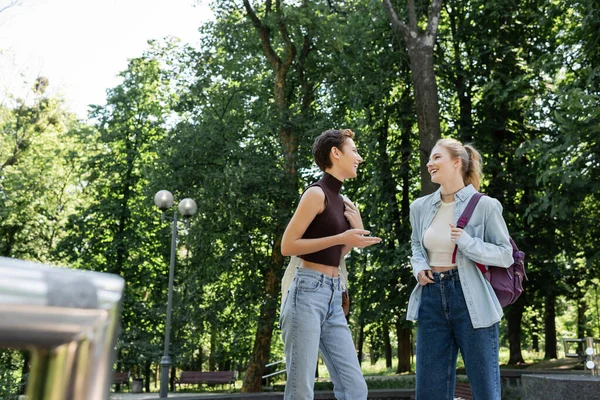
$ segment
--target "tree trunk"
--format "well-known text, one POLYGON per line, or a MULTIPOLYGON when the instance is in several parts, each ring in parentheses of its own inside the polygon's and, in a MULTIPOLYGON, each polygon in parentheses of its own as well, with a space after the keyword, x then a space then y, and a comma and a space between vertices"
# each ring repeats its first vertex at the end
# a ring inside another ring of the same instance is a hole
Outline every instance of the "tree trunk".
MULTIPOLYGON (((395 234, 395 240, 388 243, 389 252, 394 252, 396 247, 396 240, 400 243, 404 242, 404 237, 406 233, 403 229, 403 222, 401 212, 401 207, 397 200, 396 195, 398 184, 392 172, 392 163, 389 156, 388 149, 389 126, 390 118, 387 108, 384 115, 385 121, 381 130, 380 128, 377 135, 379 168, 382 176, 382 187, 384 194, 384 201, 389 205, 395 234)), ((382 321, 383 337, 385 349, 386 367, 392 369, 392 349, 389 330, 389 323, 385 316, 382 321)), ((390 282, 390 287, 395 288, 404 279, 409 279, 410 274, 405 271, 399 271, 398 275, 390 282)), ((406 160, 403 156, 402 163, 406 160)), ((408 95, 405 90, 404 96, 408 95)))
MULTIPOLYGON (((396 195, 398 185, 391 168, 391 163, 388 152, 389 120, 389 113, 385 112, 384 128, 378 131, 378 155, 382 177, 383 190, 386 195, 386 201, 390 208, 395 236, 397 243, 405 243, 409 238, 410 231, 406 229, 408 224, 409 206, 410 165, 411 149, 410 139, 411 133, 411 127, 414 120, 407 119, 402 129, 401 145, 402 153, 400 176, 402 188, 402 199, 399 205, 396 195)), ((401 282, 411 281, 412 277, 411 271, 402 267, 391 284, 395 288, 401 282)), ((400 360, 399 365, 406 366, 410 369, 410 353, 398 352, 400 360)), ((407 301, 411 290, 403 290, 394 300, 400 302, 407 301)), ((405 104, 410 95, 410 88, 406 88, 402 96, 403 106, 410 107, 405 104)), ((396 241, 388 243, 391 252, 393 252, 396 245, 396 241)), ((405 314, 396 316, 400 320, 405 320, 405 314)), ((384 328, 389 332, 389 325, 384 328)), ((386 350, 386 366, 387 362, 387 348, 386 350)), ((401 339, 398 337, 399 344, 401 339)))
POLYGON ((16 242, 17 233, 22 229, 18 227, 13 225, 9 225, 2 227, 5 232, 3 232, 4 239, 2 237, 2 247, 0 255, 4 257, 12 257, 12 251, 13 247, 16 242))
POLYGON ((363 350, 364 344, 364 323, 361 317, 359 324, 360 324, 359 329, 359 333, 357 347, 357 354, 359 362, 360 363, 362 363, 364 359, 364 354, 363 350))
POLYGON ((216 327, 215 329, 214 324, 212 325, 211 326, 210 347, 209 362, 209 371, 215 371, 216 369, 216 361, 215 356, 217 353, 217 338, 216 327))
MULTIPOLYGON (((410 143, 411 134, 411 130, 408 120, 402 130, 402 162, 404 166, 401 170, 402 188, 401 213, 402 229, 404 233, 402 237, 405 242, 409 240, 410 231, 408 230, 409 226, 410 188, 410 160, 412 153, 412 147, 410 143)), ((398 344, 398 373, 411 372, 412 340, 412 323, 406 322, 406 314, 401 312, 398 316, 397 328, 398 344)), ((404 281, 409 282, 414 282, 411 271, 407 268, 403 268, 400 278, 404 281)), ((410 295, 410 283, 404 291, 404 296, 406 304, 410 295)))
POLYGON ((152 363, 149 359, 145 364, 144 368, 145 388, 146 393, 150 393, 150 385, 151 371, 151 367, 152 363))
POLYGON ((532 318, 532 350, 535 352, 539 352, 539 330, 537 318, 535 315, 532 318))
POLYGON ((403 320, 398 320, 396 323, 397 336, 398 340, 398 364, 397 373, 411 372, 411 367, 410 358, 412 346, 411 345, 411 329, 407 322, 403 320))
POLYGON ((441 137, 437 87, 435 75, 433 68, 433 48, 427 47, 420 44, 415 44, 410 46, 408 50, 411 63, 412 79, 414 90, 420 141, 419 147, 420 151, 420 160, 421 196, 434 192, 438 186, 432 182, 426 165, 428 162, 431 151, 435 144, 441 137))
POLYGON ((108 262, 108 272, 119 274, 125 277, 125 264, 129 257, 129 246, 126 245, 128 225, 131 220, 131 210, 129 207, 129 201, 135 194, 133 189, 136 183, 139 179, 133 177, 136 161, 139 157, 139 144, 136 139, 128 139, 125 144, 125 150, 127 154, 127 167, 121 189, 121 196, 119 214, 119 223, 113 239, 113 245, 116 249, 116 257, 112 266, 108 262))
MULTIPOLYGON (((298 180, 295 160, 298 140, 296 135, 290 128, 288 111, 289 105, 286 96, 286 82, 288 72, 297 54, 296 49, 289 36, 286 25, 283 21, 283 16, 280 2, 275 2, 275 16, 279 21, 277 26, 284 50, 282 58, 277 54, 271 43, 271 30, 257 15, 248 0, 243 0, 244 7, 258 34, 266 60, 271 64, 274 74, 274 98, 279 120, 279 139, 284 159, 284 167, 285 177, 281 184, 284 194, 280 198, 275 215, 283 215, 290 210, 297 195, 298 180)), ((281 241, 284 230, 283 221, 279 221, 275 228, 274 244, 272 250, 271 259, 264 272, 265 288, 265 298, 261 306, 257 329, 252 356, 244 377, 242 392, 259 392, 261 380, 269 356, 275 317, 281 288, 281 277, 283 273, 283 257, 281 253, 281 241)), ((305 40, 305 47, 302 52, 300 61, 304 61, 310 50, 310 40, 305 40)), ((265 10, 266 14, 274 12, 269 5, 265 10)), ((304 93, 305 97, 310 97, 308 93, 304 93)))
POLYGON ((369 349, 370 364, 371 366, 375 365, 378 359, 377 352, 373 345, 371 345, 370 344, 369 349))
POLYGON ((400 20, 393 7, 390 0, 384 0, 383 5, 393 30, 397 37, 404 41, 407 49, 409 58, 416 105, 420 144, 420 159, 421 195, 432 193, 437 187, 431 180, 426 165, 429 159, 430 151, 441 136, 439 113, 438 92, 434 69, 434 47, 436 39, 442 0, 432 0, 425 31, 421 30, 418 26, 418 19, 415 7, 414 0, 408 0, 408 9, 409 21, 408 25, 400 20))
POLYGON ((198 348, 198 357, 196 361, 195 371, 202 371, 203 365, 203 349, 201 345, 199 345, 198 348))
POLYGON ((28 351, 22 351, 23 363, 23 365, 21 371, 21 380, 19 389, 19 393, 20 395, 24 395, 26 390, 27 385, 26 387, 27 382, 26 377, 28 374, 30 370, 30 352, 28 351))
MULTIPOLYGON (((285 226, 280 222, 275 231, 276 240, 272 249, 271 260, 264 274, 265 284, 265 298, 261 306, 260 315, 251 360, 244 376, 242 392, 259 392, 262 376, 269 357, 274 323, 280 296, 284 259, 281 253, 281 242, 285 226)), ((280 137, 285 159, 284 166, 287 177, 286 184, 280 184, 286 189, 286 194, 279 203, 279 210, 288 210, 292 208, 293 199, 297 194, 298 181, 295 165, 296 137, 288 130, 283 127, 280 131, 280 137)), ((275 85, 283 89, 281 85, 275 85)), ((279 211, 279 215, 284 213, 279 211)))
MULTIPOLYGON (((123 363, 120 361, 117 362, 116 371, 121 372, 123 372, 123 363)), ((117 360, 121 360, 122 358, 121 359, 122 353, 120 348, 117 353, 116 361, 117 360)), ((116 384, 115 386, 115 390, 116 392, 120 392, 121 390, 121 384, 116 384)))
POLYGON ((555 320, 556 315, 555 311, 556 295, 550 293, 546 298, 545 311, 544 315, 545 335, 545 354, 544 359, 557 359, 557 342, 555 320))
POLYGON ((171 392, 175 392, 176 389, 175 385, 176 373, 176 367, 174 366, 172 366, 170 370, 170 390, 171 392))
POLYGON ((459 118, 457 122, 458 126, 460 139, 464 144, 473 141, 473 129, 472 108, 471 89, 468 76, 462 64, 461 55, 463 52, 461 49, 461 40, 460 33, 464 26, 464 15, 459 12, 456 12, 454 7, 447 7, 446 10, 449 17, 449 23, 452 34, 452 43, 454 51, 454 68, 455 74, 453 78, 459 105, 459 118))
POLYGON ((382 324, 383 333, 384 347, 385 356, 386 362, 386 368, 392 368, 392 348, 390 339, 389 324, 387 320, 384 320, 382 324))
POLYGON ((277 235, 277 239, 273 247, 272 252, 271 262, 265 272, 265 296, 261 306, 256 336, 250 362, 244 376, 242 392, 259 392, 262 376, 269 357, 271 345, 272 335, 280 292, 283 257, 280 252, 281 238, 284 231, 280 225, 277 235))
POLYGON ((524 296, 521 296, 514 304, 509 307, 506 313, 506 316, 508 328, 508 334, 510 354, 508 364, 511 365, 518 365, 524 363, 524 360, 522 356, 521 343, 521 322, 524 309, 524 296))
POLYGON ((159 375, 160 365, 158 364, 153 364, 155 365, 154 372, 154 380, 155 384, 154 386, 155 390, 158 386, 158 383, 160 378, 159 375))

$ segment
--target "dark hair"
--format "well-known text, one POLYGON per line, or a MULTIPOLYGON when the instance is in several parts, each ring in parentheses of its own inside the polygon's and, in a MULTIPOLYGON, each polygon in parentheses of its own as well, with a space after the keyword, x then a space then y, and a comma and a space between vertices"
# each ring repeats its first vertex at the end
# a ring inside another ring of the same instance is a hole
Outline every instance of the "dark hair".
POLYGON ((437 141, 436 146, 441 146, 447 149, 453 159, 459 157, 462 159, 462 175, 465 186, 472 184, 479 191, 482 174, 482 161, 481 156, 477 150, 470 144, 463 144, 455 139, 445 138, 437 141))
POLYGON ((330 158, 330 153, 332 148, 335 147, 343 152, 342 147, 347 138, 354 139, 354 132, 349 129, 340 130, 332 129, 323 132, 315 139, 312 150, 315 162, 320 169, 324 171, 328 168, 332 167, 332 162, 330 158))

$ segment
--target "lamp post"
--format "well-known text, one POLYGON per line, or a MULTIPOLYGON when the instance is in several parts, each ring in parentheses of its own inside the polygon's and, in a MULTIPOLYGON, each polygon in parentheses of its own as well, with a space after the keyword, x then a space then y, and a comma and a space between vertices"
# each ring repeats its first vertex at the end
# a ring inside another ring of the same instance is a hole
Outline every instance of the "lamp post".
MULTIPOLYGON (((164 354, 161 360, 160 397, 163 398, 168 397, 169 371, 172 364, 169 354, 170 331, 171 325, 172 303, 172 297, 177 238, 178 230, 178 213, 176 209, 173 214, 172 223, 172 234, 169 275, 167 313, 165 333, 164 354)), ((174 203, 174 198, 171 192, 165 190, 161 190, 154 195, 154 204, 163 212, 162 219, 170 218, 165 215, 167 211, 174 203)), ((178 210, 187 225, 189 218, 197 212, 197 206, 194 200, 185 197, 178 205, 178 210)))

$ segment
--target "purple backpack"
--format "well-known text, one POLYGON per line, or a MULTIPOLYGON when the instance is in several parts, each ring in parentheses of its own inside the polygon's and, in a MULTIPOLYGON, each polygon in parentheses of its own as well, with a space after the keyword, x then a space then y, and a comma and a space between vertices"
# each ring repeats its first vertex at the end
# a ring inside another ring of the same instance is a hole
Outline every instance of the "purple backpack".
MULTIPOLYGON (((518 249, 512 238, 508 238, 512 247, 514 263, 508 268, 497 267, 491 266, 487 267, 481 264, 475 263, 478 268, 484 276, 490 283, 502 307, 513 304, 523 292, 523 279, 528 280, 525 272, 524 263, 525 254, 518 249)), ((459 219, 457 225, 458 228, 463 229, 468 223, 478 202, 483 195, 482 193, 476 192, 472 197, 466 208, 459 219)), ((454 252, 452 258, 454 264, 456 260, 457 247, 455 246, 454 252)))

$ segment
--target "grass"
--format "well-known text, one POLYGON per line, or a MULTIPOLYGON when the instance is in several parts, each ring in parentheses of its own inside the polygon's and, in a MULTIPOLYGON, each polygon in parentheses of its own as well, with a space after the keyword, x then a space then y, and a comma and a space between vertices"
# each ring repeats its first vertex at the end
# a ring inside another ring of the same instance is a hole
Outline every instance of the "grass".
MULTIPOLYGON (((537 352, 526 350, 522 350, 522 354, 525 364, 535 364, 543 361, 544 357, 544 352, 537 352)), ((510 355, 510 350, 504 346, 500 348, 499 356, 500 364, 502 365, 506 365, 509 359, 510 355)), ((564 353, 559 352, 558 357, 560 358, 564 357, 564 353)))
MULTIPOLYGON (((387 368, 385 364, 385 360, 381 359, 374 363, 366 361, 361 364, 361 368, 366 379, 368 387, 372 389, 414 388, 415 384, 415 378, 414 374, 415 368, 414 362, 411 366, 413 372, 400 375, 396 374, 397 359, 392 359, 392 368, 387 368)), ((540 364, 540 368, 544 368, 549 362, 543 360, 543 352, 534 352, 523 349, 522 353, 525 363, 532 368, 536 368, 536 364, 540 364)), ((315 384, 315 390, 333 390, 333 385, 329 380, 329 375, 324 364, 321 361, 318 366, 319 370, 319 379, 315 384)), ((522 400, 521 387, 503 387, 502 400, 522 400)), ((499 356, 501 367, 512 368, 506 365, 509 359, 509 348, 501 348, 499 356)), ((468 382, 468 378, 464 375, 457 375, 457 382, 468 382)), ((275 385, 275 390, 283 391, 284 385, 282 380, 279 385, 275 385)), ((464 367, 463 361, 459 354, 457 365, 458 368, 464 367)), ((560 357, 565 355, 559 354, 560 357)), ((554 360, 551 364, 555 364, 554 360)))
MULTIPOLYGON (((392 363, 392 368, 387 368, 385 364, 385 359, 380 359, 373 364, 368 360, 361 362, 361 368, 365 377, 374 376, 396 376, 397 358, 393 358, 392 363)), ((523 350, 522 353, 525 363, 530 366, 541 363, 541 365, 545 365, 543 352, 536 352, 525 350, 523 350)), ((499 360, 501 367, 511 368, 513 367, 507 365, 510 353, 508 348, 502 347, 499 353, 499 360)), ((319 370, 319 379, 329 379, 329 374, 326 367, 322 361, 320 361, 318 366, 319 370)), ((464 368, 464 363, 459 353, 457 363, 457 368, 464 368)), ((411 367, 412 374, 414 374, 415 369, 414 358, 411 367)), ((563 353, 559 352, 559 358, 564 357, 563 353)), ((412 375, 410 373, 400 375, 412 375)))
MULTIPOLYGON (((372 363, 368 360, 362 362, 361 367, 369 388, 374 389, 405 388, 414 388, 415 383, 414 370, 415 372, 414 358, 411 367, 412 373, 396 374, 397 360, 395 357, 392 361, 392 368, 387 368, 385 364, 385 359, 380 359, 376 362, 372 363)), ((534 352, 523 349, 522 354, 527 366, 535 368, 538 363, 541 368, 550 368, 558 362, 556 360, 548 361, 543 361, 543 352, 534 352)), ((315 390, 332 390, 333 386, 330 380, 330 376, 324 363, 320 360, 318 367, 319 371, 319 377, 315 385, 315 390)), ((212 388, 205 386, 199 389, 196 385, 183 386, 178 392, 219 392, 224 390, 219 386, 212 388)), ((513 368, 506 365, 509 358, 509 348, 501 348, 499 357, 501 368, 513 368)), ((275 390, 283 390, 285 379, 279 379, 268 383, 273 386, 275 390)), ((518 399, 518 393, 508 393, 506 398, 503 393, 503 399, 518 399)), ((236 381, 234 392, 240 392, 242 385, 242 380, 236 381)), ((467 376, 461 375, 457 375, 457 381, 462 382, 468 382, 467 376)), ((457 368, 463 368, 464 364, 459 354, 457 362, 457 368)), ((560 353, 558 357, 564 357, 564 354, 560 353)), ((508 387, 507 391, 513 390, 508 387)))

